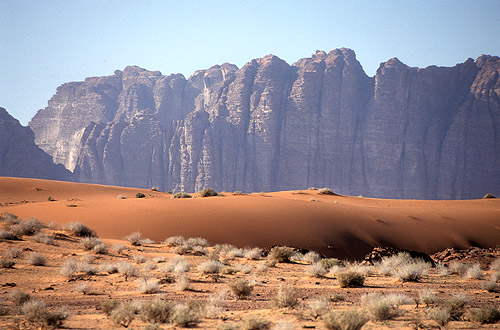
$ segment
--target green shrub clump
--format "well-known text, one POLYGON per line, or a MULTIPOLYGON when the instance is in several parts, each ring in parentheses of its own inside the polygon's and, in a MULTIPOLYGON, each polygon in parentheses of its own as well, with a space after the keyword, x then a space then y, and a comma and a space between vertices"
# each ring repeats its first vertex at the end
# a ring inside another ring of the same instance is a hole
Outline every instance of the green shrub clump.
POLYGON ((209 197, 218 196, 218 193, 212 188, 208 187, 200 191, 199 194, 200 197, 209 197))

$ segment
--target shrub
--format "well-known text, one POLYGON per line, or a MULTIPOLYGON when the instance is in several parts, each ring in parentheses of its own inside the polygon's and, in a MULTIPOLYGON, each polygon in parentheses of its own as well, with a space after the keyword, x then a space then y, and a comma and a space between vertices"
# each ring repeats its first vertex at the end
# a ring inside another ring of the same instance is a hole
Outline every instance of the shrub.
POLYGON ((144 244, 145 243, 141 233, 139 232, 135 232, 129 235, 124 238, 125 240, 130 242, 132 246, 140 246, 144 244))
POLYGON ((116 197, 119 199, 127 199, 127 197, 123 195, 121 195, 121 194, 116 197))
POLYGON ((317 319, 328 312, 329 305, 328 300, 324 299, 316 299, 308 303, 307 308, 307 313, 315 320, 317 319))
POLYGON ((471 321, 483 324, 488 323, 495 323, 499 321, 500 321, 500 312, 496 307, 492 306, 483 306, 485 307, 469 309, 471 310, 468 311, 468 316, 471 321))
POLYGON ((464 275, 465 278, 472 279, 480 279, 484 276, 483 275, 480 264, 473 264, 475 265, 471 265, 467 270, 464 275))
POLYGON ((145 322, 154 323, 168 323, 170 318, 172 314, 174 305, 170 302, 165 301, 158 298, 153 299, 153 300, 143 303, 140 310, 140 315, 141 319, 145 322))
POLYGON ((430 267, 430 264, 424 262, 417 261, 409 263, 403 264, 396 268, 393 272, 396 278, 398 278, 402 282, 418 282, 427 271, 430 267))
POLYGON ((75 290, 78 292, 83 293, 85 295, 90 294, 91 290, 91 286, 88 283, 84 282, 82 283, 80 283, 75 286, 75 290))
POLYGON ((134 277, 138 276, 138 271, 136 267, 132 264, 127 262, 121 262, 117 265, 118 271, 118 272, 125 276, 126 281, 127 281, 129 277, 134 277))
POLYGON ((184 274, 179 274, 175 282, 175 289, 178 291, 185 291, 189 289, 190 281, 188 277, 184 274))
POLYGON ((329 295, 328 295, 324 298, 327 300, 332 301, 330 302, 335 302, 344 301, 345 299, 345 295, 340 293, 334 293, 329 295))
POLYGON ((249 260, 255 260, 259 259, 262 255, 262 249, 258 248, 255 248, 251 249, 245 249, 243 252, 244 257, 249 260))
POLYGON ((0 239, 7 240, 15 240, 19 239, 19 237, 11 231, 7 231, 2 229, 0 229, 0 239))
POLYGON ((439 303, 441 300, 430 290, 423 290, 419 292, 419 301, 421 304, 425 304, 427 306, 433 305, 439 303))
POLYGON ((156 293, 160 290, 158 281, 152 279, 142 278, 137 281, 138 285, 138 290, 139 292, 149 294, 156 293))
POLYGON ((451 317, 449 309, 442 307, 437 307, 430 309, 427 313, 428 317, 432 320, 433 320, 441 327, 445 326, 451 319, 451 317))
POLYGON ((491 281, 497 282, 500 281, 500 271, 497 271, 492 273, 491 272, 490 277, 491 281))
POLYGON ((252 317, 248 319, 244 322, 243 329, 246 330, 261 330, 270 329, 271 325, 271 322, 267 320, 257 317, 252 317))
POLYGON ((78 222, 71 222, 63 225, 63 229, 70 232, 73 235, 80 237, 87 237, 87 236, 91 237, 95 237, 97 236, 94 230, 91 229, 82 223, 78 222))
POLYGON ((171 247, 179 246, 184 244, 186 240, 185 239, 183 236, 171 236, 173 237, 169 237, 162 243, 164 244, 171 247))
POLYGON ((129 259, 134 262, 138 264, 141 264, 146 262, 146 258, 144 256, 140 255, 134 255, 129 259))
POLYGON ((123 254, 122 253, 125 248, 125 245, 118 243, 120 244, 114 244, 111 248, 119 254, 123 254))
POLYGON ((108 300, 101 302, 100 307, 104 314, 109 317, 110 316, 112 311, 118 306, 118 302, 112 299, 111 299, 109 300, 108 300))
POLYGON ((488 193, 482 198, 485 199, 493 199, 497 198, 496 196, 490 193, 488 193))
POLYGON ((451 261, 448 266, 449 274, 451 274, 464 275, 466 272, 468 268, 468 265, 460 262, 455 261, 451 261))
POLYGON ((95 246, 99 245, 100 244, 104 244, 101 240, 96 237, 92 237, 88 236, 89 237, 84 237, 81 241, 81 243, 86 250, 93 250, 95 246))
POLYGON ((288 308, 292 308, 296 306, 298 303, 298 294, 294 287, 289 285, 285 286, 284 285, 280 285, 277 293, 273 300, 275 305, 278 307, 288 308))
POLYGON ((344 264, 343 262, 336 258, 323 258, 325 259, 321 259, 319 262, 325 269, 329 269, 333 267, 334 266, 343 266, 344 264))
POLYGON ((98 268, 95 266, 90 264, 89 262, 83 260, 79 262, 77 262, 77 271, 84 273, 88 275, 93 275, 97 273, 98 272, 98 268))
POLYGON ((332 330, 358 330, 362 328, 365 323, 369 320, 367 316, 363 313, 357 310, 350 309, 352 310, 340 311, 333 311, 327 314, 323 317, 323 321, 326 328, 332 330))
POLYGON ((173 194, 171 198, 173 199, 182 198, 191 198, 192 196, 187 193, 183 192, 178 192, 174 194, 173 194))
POLYGON ((496 292, 497 288, 496 282, 494 281, 487 281, 483 283, 482 286, 486 291, 491 292, 496 292))
POLYGON ((200 191, 199 194, 200 197, 207 197, 218 196, 218 193, 212 188, 208 187, 200 191))
POLYGON ((228 284, 232 293, 239 299, 244 299, 248 297, 251 293, 254 287, 250 285, 248 281, 241 279, 236 281, 228 284))
POLYGON ((328 271, 319 263, 314 263, 314 264, 307 266, 305 270, 310 276, 317 277, 322 277, 327 274, 328 271))
POLYGON ((335 195, 335 193, 329 188, 325 187, 323 188, 322 188, 316 191, 320 195, 335 195))
POLYGON ((225 301, 227 300, 228 291, 225 289, 222 290, 210 296, 208 300, 203 309, 203 317, 211 319, 214 319, 218 317, 218 316, 222 311, 222 306, 225 301))
POLYGON ((500 258, 495 259, 491 264, 490 267, 491 272, 492 271, 500 271, 500 258))
POLYGON ((237 271, 244 274, 249 274, 251 273, 253 269, 251 265, 243 264, 238 264, 234 266, 236 270, 237 271))
POLYGON ((219 261, 215 261, 211 260, 213 261, 206 261, 198 265, 197 270, 203 273, 204 274, 218 274, 221 270, 223 266, 223 264, 219 261))
POLYGON ((297 328, 295 324, 290 322, 286 322, 285 320, 285 322, 281 322, 274 325, 273 330, 296 330, 297 328))
POLYGON ((26 260, 27 263, 36 266, 43 266, 46 264, 46 260, 44 256, 40 254, 35 252, 32 252, 27 255, 26 260))
POLYGON ((466 296, 461 294, 457 294, 452 297, 451 298, 446 300, 440 307, 444 307, 449 312, 450 316, 450 320, 459 320, 462 316, 464 313, 464 308, 467 301, 467 297, 466 296))
POLYGON ((110 316, 111 320, 120 325, 127 328, 135 318, 135 316, 139 311, 136 305, 132 302, 123 302, 116 307, 110 312, 110 316))
POLYGON ((284 263, 290 262, 290 258, 295 254, 295 252, 292 248, 284 246, 276 246, 271 249, 269 253, 268 258, 277 262, 284 263))
POLYGON ((178 273, 178 274, 187 272, 189 271, 191 266, 190 264, 184 257, 180 256, 175 256, 169 260, 168 261, 162 268, 163 271, 172 272, 178 273))
POLYGON ((11 224, 17 224, 20 222, 19 218, 15 215, 11 213, 7 212, 5 212, 0 214, 0 221, 4 221, 11 224))
POLYGON ((100 270, 103 272, 107 272, 105 273, 111 274, 118 273, 118 269, 117 265, 113 264, 105 263, 100 265, 100 270))
POLYGON ((13 267, 15 264, 15 262, 10 260, 5 259, 1 258, 3 259, 0 259, 0 268, 13 268, 13 267))
POLYGON ((32 235, 38 232, 44 227, 42 223, 37 219, 33 218, 26 220, 19 223, 20 228, 23 235, 32 235))
POLYGON ((361 305, 366 308, 369 313, 374 321, 379 321, 388 320, 398 315, 398 311, 390 299, 387 299, 387 296, 383 296, 377 293, 368 293, 363 295, 360 299, 361 305))
POLYGON ((31 296, 30 294, 20 290, 15 290, 10 293, 10 297, 12 300, 13 305, 16 307, 20 307, 25 303, 30 300, 31 300, 31 296))
POLYGON ((349 270, 345 270, 338 273, 337 278, 339 282, 339 284, 341 288, 352 287, 360 287, 364 285, 365 277, 366 276, 364 276, 358 272, 349 270))
POLYGON ((321 257, 317 252, 311 251, 310 251, 303 256, 302 261, 312 264, 317 263, 321 261, 321 257))
POLYGON ((60 272, 63 276, 68 277, 72 277, 78 270, 78 264, 76 260, 72 259, 66 259, 60 269, 60 272))
POLYGON ((36 242, 45 244, 50 245, 57 245, 54 238, 51 236, 47 234, 43 233, 37 233, 34 237, 34 239, 36 242))
POLYGON ((143 193, 140 192, 136 193, 136 198, 144 198, 147 196, 143 193))
POLYGON ((6 251, 8 252, 5 253, 5 257, 9 258, 13 258, 14 259, 19 257, 20 255, 21 257, 22 251, 20 249, 16 248, 12 248, 6 251))
POLYGON ((195 309, 187 305, 179 304, 174 307, 173 312, 171 319, 174 324, 181 327, 187 327, 195 325, 199 322, 199 318, 198 313, 195 309))
POLYGON ((185 243, 188 245, 195 247, 195 246, 202 247, 207 247, 210 245, 208 241, 206 239, 199 237, 190 237, 192 238, 188 238, 185 243))
POLYGON ((24 316, 27 321, 36 325, 40 327, 45 327, 60 328, 62 325, 64 320, 68 317, 68 313, 64 310, 53 312, 49 311, 43 301, 35 299, 31 299, 24 303, 21 309, 24 316))

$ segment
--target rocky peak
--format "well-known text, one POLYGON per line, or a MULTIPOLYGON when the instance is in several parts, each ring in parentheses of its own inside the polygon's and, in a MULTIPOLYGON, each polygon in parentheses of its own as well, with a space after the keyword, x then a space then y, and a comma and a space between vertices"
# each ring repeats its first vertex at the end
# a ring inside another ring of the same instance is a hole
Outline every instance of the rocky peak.
POLYGON ((60 180, 71 180, 71 173, 64 169, 63 165, 55 165, 49 155, 35 145, 33 133, 29 127, 24 127, 3 108, 0 107, 0 176, 22 177, 37 178, 60 180))

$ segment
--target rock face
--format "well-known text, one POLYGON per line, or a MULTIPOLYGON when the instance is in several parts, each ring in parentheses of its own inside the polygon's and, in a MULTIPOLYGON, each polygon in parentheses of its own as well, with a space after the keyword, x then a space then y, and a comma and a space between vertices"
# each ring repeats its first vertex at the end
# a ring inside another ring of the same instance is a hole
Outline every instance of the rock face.
POLYGON ((265 191, 329 186, 339 193, 376 197, 441 199, 480 198, 487 192, 500 194, 500 58, 491 56, 483 56, 452 67, 410 68, 395 58, 381 64, 374 78, 366 76, 352 49, 335 49, 328 53, 320 51, 291 65, 272 55, 250 61, 240 69, 228 63, 197 72, 187 80, 181 75, 163 75, 136 67, 129 67, 108 77, 89 78, 84 81, 62 85, 45 109, 39 111, 30 123, 38 145, 71 170, 81 182, 143 187, 157 186, 161 189, 195 191, 210 186, 217 190, 265 191))
POLYGON ((64 166, 54 164, 50 155, 47 154, 34 143, 34 135, 29 127, 24 127, 3 108, 0 107, 0 176, 37 178, 44 179, 67 180, 71 179, 72 173, 64 168, 64 166))

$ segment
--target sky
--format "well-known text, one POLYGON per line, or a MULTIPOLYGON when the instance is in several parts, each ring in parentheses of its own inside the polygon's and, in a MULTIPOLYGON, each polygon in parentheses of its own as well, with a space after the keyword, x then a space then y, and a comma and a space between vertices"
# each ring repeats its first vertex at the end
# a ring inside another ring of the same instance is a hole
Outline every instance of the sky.
POLYGON ((25 126, 39 109, 45 108, 58 87, 65 82, 83 81, 86 77, 112 75, 116 69, 122 70, 128 65, 136 65, 151 70, 159 70, 164 74, 181 73, 188 77, 196 71, 227 62, 242 66, 252 59, 274 54, 291 64, 320 50, 328 51, 343 47, 353 49, 367 74, 373 76, 381 63, 395 56, 411 67, 425 67, 431 65, 452 66, 483 54, 500 56, 500 0, 460 0, 338 1, 334 0, 274 1, 270 0, 196 1, 185 0, 169 1, 88 0, 84 1, 18 0, 0 0, 0 105, 25 126))

